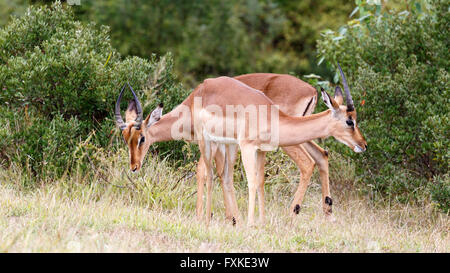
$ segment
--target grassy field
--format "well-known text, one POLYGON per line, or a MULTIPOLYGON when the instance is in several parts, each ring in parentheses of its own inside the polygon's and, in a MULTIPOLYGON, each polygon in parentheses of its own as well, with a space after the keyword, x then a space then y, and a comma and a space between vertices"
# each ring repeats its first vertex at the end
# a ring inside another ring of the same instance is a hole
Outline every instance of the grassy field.
MULTIPOLYGON (((123 171, 126 166, 126 153, 122 152, 121 156, 109 161, 103 170, 99 170, 97 176, 88 178, 75 175, 31 189, 24 188, 18 181, 23 180, 22 174, 14 168, 0 171, 0 252, 7 252, 446 252, 450 252, 449 217, 434 210, 431 205, 416 207, 392 204, 376 207, 355 191, 338 183, 333 188, 335 222, 331 223, 325 220, 321 207, 320 185, 315 175, 305 198, 304 205, 298 217, 290 218, 285 211, 296 187, 298 176, 292 163, 282 172, 268 178, 266 199, 267 219, 266 225, 248 229, 245 225, 234 227, 224 217, 221 189, 216 183, 214 194, 214 216, 209 228, 195 219, 195 176, 182 174, 180 170, 174 170, 168 163, 149 158, 142 173, 134 177, 127 177, 123 171), (288 176, 287 182, 279 182, 288 176)), ((239 208, 245 219, 247 201, 245 183, 237 181, 239 208)), ((346 163, 332 162, 332 171, 346 163)), ((237 180, 241 172, 236 171, 237 180)), ((268 173, 275 172, 269 167, 268 173)))

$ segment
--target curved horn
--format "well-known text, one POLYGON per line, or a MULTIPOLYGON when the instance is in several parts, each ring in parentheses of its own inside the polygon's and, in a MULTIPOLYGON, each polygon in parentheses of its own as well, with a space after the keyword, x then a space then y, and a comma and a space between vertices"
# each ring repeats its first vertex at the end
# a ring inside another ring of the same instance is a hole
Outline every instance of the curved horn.
POLYGON ((339 68, 342 79, 344 90, 346 95, 347 111, 352 111, 354 108, 354 104, 352 99, 347 81, 343 72, 338 62, 338 68, 339 68))
POLYGON ((120 104, 123 94, 124 90, 126 85, 124 84, 121 91, 117 101, 116 100, 115 111, 115 118, 117 126, 122 130, 123 130, 127 127, 126 126, 125 122, 124 122, 120 112, 120 104))
POLYGON ((129 87, 132 92, 134 99, 136 103, 136 105, 137 117, 134 125, 136 128, 140 128, 141 123, 142 125, 143 117, 143 112, 142 107, 139 100, 131 86, 128 82, 127 83, 129 87))

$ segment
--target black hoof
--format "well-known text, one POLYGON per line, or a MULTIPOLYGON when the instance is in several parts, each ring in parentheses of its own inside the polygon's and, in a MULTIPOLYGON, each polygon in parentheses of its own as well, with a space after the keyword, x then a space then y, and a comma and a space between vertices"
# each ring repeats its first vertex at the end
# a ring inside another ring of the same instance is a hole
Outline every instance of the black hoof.
POLYGON ((325 199, 325 204, 329 204, 327 205, 332 206, 332 199, 328 196, 326 196, 325 199))
POLYGON ((301 208, 299 204, 297 204, 294 209, 293 211, 295 214, 299 214, 301 208))

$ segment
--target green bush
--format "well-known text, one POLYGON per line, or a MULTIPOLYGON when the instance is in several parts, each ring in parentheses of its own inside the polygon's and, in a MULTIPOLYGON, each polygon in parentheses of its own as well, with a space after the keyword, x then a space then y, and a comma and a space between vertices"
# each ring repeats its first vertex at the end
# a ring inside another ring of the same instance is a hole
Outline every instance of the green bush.
POLYGON ((435 177, 430 185, 430 189, 432 201, 436 204, 437 207, 443 211, 448 214, 450 211, 450 178, 448 174, 444 174, 446 175, 435 177))
MULTIPOLYGON (((164 114, 170 111, 184 101, 184 99, 188 97, 190 91, 186 89, 179 83, 177 81, 174 75, 174 64, 172 54, 169 53, 157 60, 155 55, 152 55, 151 62, 153 64, 149 78, 143 88, 143 92, 142 101, 144 109, 144 115, 148 115, 161 102, 164 104, 164 114)), ((171 161, 177 161, 185 164, 190 160, 198 155, 198 149, 192 144, 188 144, 183 141, 171 141, 169 142, 154 143, 151 147, 150 153, 158 153, 159 156, 163 158, 170 156, 171 161), (183 148, 186 148, 185 145, 189 145, 195 152, 192 154, 186 154, 183 148)))
POLYGON ((78 18, 111 26, 111 34, 113 44, 123 55, 134 55, 149 58, 153 52, 162 55, 169 51, 173 52, 176 57, 176 72, 182 76, 181 80, 193 87, 206 77, 225 75, 236 75, 254 72, 267 72, 286 73, 293 72, 297 74, 324 71, 324 66, 318 67, 313 63, 315 42, 321 29, 339 25, 345 22, 347 16, 355 4, 345 0, 231 0, 227 1, 213 0, 180 1, 166 0, 110 0, 96 1, 84 0, 82 5, 74 7, 78 18))
POLYGON ((66 120, 60 115, 56 115, 50 120, 40 117, 36 113, 26 114, 12 110, 3 107, 0 116, 0 121, 2 125, 2 129, 0 132, 0 145, 2 158, 6 158, 14 162, 20 163, 29 174, 34 176, 38 179, 46 177, 59 177, 72 165, 73 155, 73 148, 77 146, 83 135, 80 121, 75 117, 66 120))
MULTIPOLYGON (((122 58, 111 45, 107 27, 81 23, 75 20, 71 8, 56 2, 50 7, 30 7, 23 16, 14 18, 0 31, 0 102, 1 117, 0 146, 4 166, 15 162, 20 164, 38 179, 44 178, 59 177, 74 167, 74 152, 83 144, 87 150, 89 145, 104 147, 121 140, 115 137, 113 113, 115 103, 121 87, 127 81, 132 85, 145 104, 147 113, 160 102, 164 102, 167 110, 179 104, 185 98, 185 91, 172 75, 173 63, 171 55, 167 55, 159 60, 154 54, 150 60, 134 57, 122 58), (89 137, 89 142, 84 141, 89 137)), ((162 152, 175 150, 172 147, 181 143, 170 143, 160 147, 162 152)), ((131 96, 128 91, 123 100, 123 110, 131 96)), ((89 164, 88 159, 83 157, 82 164, 89 164)))
POLYGON ((133 86, 140 87, 144 84, 151 69, 151 65, 148 61, 138 58, 129 58, 122 61, 119 54, 111 47, 107 27, 96 28, 93 24, 85 25, 74 20, 72 12, 57 2, 50 8, 30 8, 24 16, 13 19, 0 33, 0 85, 3 91, 0 97, 0 102, 15 106, 29 105, 38 109, 40 113, 51 116, 55 114, 62 113, 65 117, 76 116, 82 120, 88 122, 87 126, 92 127, 95 121, 101 121, 110 115, 119 88, 125 81, 129 81, 133 86), (105 63, 112 54, 106 67, 105 63))
MULTIPOLYGON (((432 1, 424 10, 418 1, 410 1, 411 10, 399 13, 379 12, 379 6, 360 5, 366 11, 362 18, 351 21, 338 32, 326 31, 318 42, 318 53, 334 66, 339 61, 349 79, 354 100, 361 103, 357 108, 359 125, 367 139, 369 150, 361 155, 353 155, 348 149, 341 152, 351 155, 357 163, 360 180, 372 190, 404 201, 411 200, 419 201, 423 198, 433 177, 448 174, 449 166, 450 122, 449 124, 450 97, 449 70, 450 64, 448 31, 449 25, 448 1, 432 1)), ((448 204, 450 196, 444 191, 437 200, 448 204)))

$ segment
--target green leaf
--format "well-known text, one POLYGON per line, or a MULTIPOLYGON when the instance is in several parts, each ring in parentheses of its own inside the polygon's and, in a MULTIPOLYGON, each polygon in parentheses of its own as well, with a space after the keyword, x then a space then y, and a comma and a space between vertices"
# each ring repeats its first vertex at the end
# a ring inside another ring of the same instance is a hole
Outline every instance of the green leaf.
POLYGON ((349 16, 349 18, 353 17, 354 14, 359 11, 359 7, 356 7, 351 13, 349 16))
POLYGON ((318 63, 317 64, 317 65, 321 65, 321 64, 325 59, 325 57, 321 57, 318 63))
POLYGON ((321 76, 314 74, 308 74, 310 75, 305 75, 302 77, 309 78, 313 78, 320 79, 321 77, 321 76))

